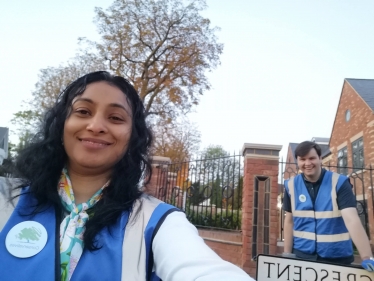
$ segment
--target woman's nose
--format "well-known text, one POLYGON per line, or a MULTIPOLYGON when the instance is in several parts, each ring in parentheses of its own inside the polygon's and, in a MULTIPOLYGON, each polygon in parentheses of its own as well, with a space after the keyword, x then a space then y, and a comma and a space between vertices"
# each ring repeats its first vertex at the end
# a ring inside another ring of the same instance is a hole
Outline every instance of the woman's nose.
POLYGON ((88 130, 94 133, 94 134, 105 133, 107 130, 105 123, 105 119, 99 116, 94 116, 94 117, 90 119, 88 124, 87 126, 87 130, 88 130))

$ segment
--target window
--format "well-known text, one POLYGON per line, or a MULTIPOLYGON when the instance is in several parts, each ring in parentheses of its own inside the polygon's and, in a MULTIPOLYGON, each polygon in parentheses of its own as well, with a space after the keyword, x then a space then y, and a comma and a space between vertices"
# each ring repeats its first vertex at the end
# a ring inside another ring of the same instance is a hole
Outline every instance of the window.
POLYGON ((346 110, 345 114, 345 118, 346 122, 349 122, 351 117, 351 114, 349 109, 347 110, 346 110))
POLYGON ((348 174, 347 163, 347 147, 345 147, 338 151, 338 173, 346 175, 348 174))
POLYGON ((363 139, 362 137, 356 140, 357 141, 352 142, 352 158, 354 171, 356 171, 363 168, 364 166, 364 152, 363 139))
POLYGON ((0 142, 0 149, 5 149, 5 139, 3 138, 0 142))

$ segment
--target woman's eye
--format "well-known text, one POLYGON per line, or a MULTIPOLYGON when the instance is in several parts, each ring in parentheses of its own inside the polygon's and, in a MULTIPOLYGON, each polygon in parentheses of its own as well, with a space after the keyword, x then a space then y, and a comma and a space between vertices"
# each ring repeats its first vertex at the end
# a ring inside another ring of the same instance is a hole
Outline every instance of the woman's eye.
POLYGON ((81 115, 89 115, 89 111, 84 109, 77 109, 75 112, 81 115))
POLYGON ((110 119, 116 121, 124 121, 123 118, 116 116, 111 116, 110 119))

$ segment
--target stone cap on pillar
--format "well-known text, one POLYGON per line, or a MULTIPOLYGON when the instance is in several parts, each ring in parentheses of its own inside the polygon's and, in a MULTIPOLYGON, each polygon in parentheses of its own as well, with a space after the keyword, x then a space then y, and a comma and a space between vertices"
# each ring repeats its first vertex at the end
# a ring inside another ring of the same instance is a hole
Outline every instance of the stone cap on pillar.
POLYGON ((279 160, 279 153, 282 148, 282 145, 261 144, 253 143, 245 143, 243 146, 242 151, 242 155, 246 157, 254 158, 275 159, 279 160))
POLYGON ((169 157, 157 156, 154 156, 150 157, 150 158, 152 166, 160 167, 158 166, 163 165, 171 164, 171 159, 169 157))

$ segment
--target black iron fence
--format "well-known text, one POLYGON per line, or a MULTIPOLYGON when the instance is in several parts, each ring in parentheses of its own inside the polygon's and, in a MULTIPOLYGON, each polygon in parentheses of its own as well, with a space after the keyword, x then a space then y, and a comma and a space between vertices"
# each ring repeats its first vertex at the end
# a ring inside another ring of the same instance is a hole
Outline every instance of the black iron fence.
POLYGON ((157 196, 158 198, 183 210, 190 222, 199 227, 206 227, 239 230, 241 229, 241 211, 243 179, 243 167, 242 160, 240 155, 234 155, 217 158, 201 159, 185 162, 159 165, 155 175, 157 179, 157 196))
MULTIPOLYGON (((331 171, 343 173, 349 178, 353 188, 353 193, 356 195, 357 209, 361 222, 370 239, 370 221, 369 210, 373 210, 374 202, 373 178, 374 172, 372 165, 364 168, 348 167, 340 167, 327 164, 322 167, 331 171)), ((296 163, 281 162, 279 163, 280 175, 280 184, 278 200, 278 205, 280 216, 280 223, 279 236, 280 240, 283 240, 283 232, 284 216, 285 214, 281 207, 283 202, 284 180, 288 179, 296 175, 300 172, 296 163)))

